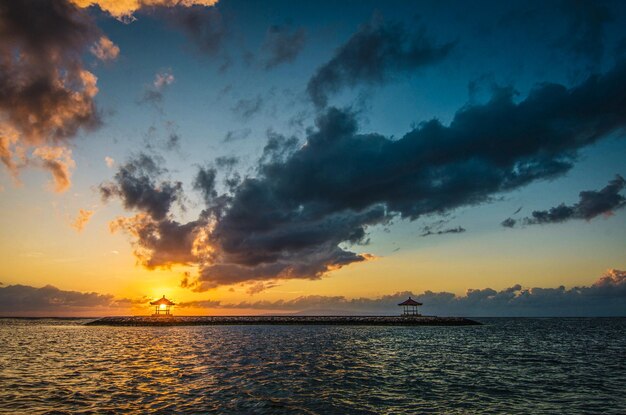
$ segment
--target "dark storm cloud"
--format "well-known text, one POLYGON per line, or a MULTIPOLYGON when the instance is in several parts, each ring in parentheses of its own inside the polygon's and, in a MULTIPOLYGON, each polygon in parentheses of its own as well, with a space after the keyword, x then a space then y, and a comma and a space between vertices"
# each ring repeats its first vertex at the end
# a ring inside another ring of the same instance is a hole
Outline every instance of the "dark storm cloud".
POLYGON ((424 232, 419 236, 423 237, 435 235, 454 234, 462 233, 466 232, 466 229, 460 226, 455 227, 443 229, 444 230, 438 230, 424 229, 424 232))
POLYGON ((269 130, 267 133, 267 141, 264 147, 262 156, 260 160, 260 164, 264 164, 270 162, 274 163, 283 162, 295 152, 300 144, 299 140, 294 136, 288 137, 269 130))
POLYGON ((514 189, 536 180, 561 174, 571 167, 577 150, 626 125, 626 67, 621 66, 604 75, 592 77, 579 86, 569 89, 557 84, 543 84, 534 89, 527 98, 518 103, 514 102, 514 90, 499 90, 487 104, 467 106, 458 111, 448 127, 435 120, 426 122, 396 141, 378 134, 358 135, 356 119, 351 112, 331 108, 317 119, 317 128, 307 137, 306 144, 293 153, 283 162, 272 160, 258 167, 261 175, 257 181, 285 199, 316 205, 327 212, 348 209, 359 210, 382 202, 406 218, 415 219, 423 214, 444 212, 456 207, 485 201, 494 193, 514 189))
POLYGON ((163 162, 145 154, 141 154, 135 158, 120 166, 112 182, 101 184, 99 188, 102 198, 106 201, 113 197, 119 198, 126 209, 136 209, 147 212, 154 220, 161 220, 167 215, 173 203, 182 198, 182 183, 165 181, 157 183, 157 179, 166 171, 158 165, 163 162))
MULTIPOLYGON (((82 55, 98 42, 112 43, 102 35, 88 15, 64 0, 26 0, 22 1, 0 0, 0 158, 5 166, 16 176, 20 167, 30 164, 40 165, 45 168, 56 164, 47 159, 43 164, 37 162, 37 154, 30 158, 23 154, 25 150, 43 147, 42 152, 49 155, 57 151, 43 146, 62 145, 81 129, 92 129, 100 125, 100 118, 93 99, 98 91, 95 75, 83 68, 82 55)), ((68 188, 56 181, 56 188, 62 191, 68 188)), ((69 171, 60 180, 69 184, 69 171)))
POLYGON ((265 69, 270 69, 283 63, 293 62, 305 45, 306 37, 305 31, 301 28, 296 30, 290 31, 287 26, 273 25, 268 29, 262 49, 265 55, 264 60, 264 65, 265 69))
POLYGON ((270 132, 267 145, 257 167, 257 174, 243 179, 226 194, 220 195, 215 191, 215 172, 205 172, 195 187, 203 192, 208 204, 195 231, 194 250, 204 249, 202 255, 194 254, 199 270, 197 280, 187 282, 194 290, 203 290, 217 285, 294 278, 318 278, 330 271, 372 257, 353 250, 367 243, 367 228, 387 223, 395 217, 414 220, 426 215, 445 214, 459 207, 487 202, 499 194, 516 189, 538 180, 553 178, 568 171, 575 161, 579 150, 616 131, 622 131, 626 123, 626 66, 620 65, 605 74, 591 77, 576 87, 569 88, 555 84, 540 84, 522 101, 514 101, 515 93, 509 89, 497 90, 489 102, 482 104, 469 104, 461 108, 447 127, 436 120, 427 121, 398 139, 376 134, 359 134, 356 116, 350 111, 331 108, 321 114, 303 142, 270 132))
POLYGON ((92 26, 93 21, 74 6, 65 1, 57 0, 25 0, 18 2, 4 0, 0 1, 0 14, 2 21, 1 32, 3 36, 3 41, 22 48, 29 52, 38 51, 44 60, 50 53, 50 49, 64 52, 69 50, 73 51, 80 50, 89 42, 97 39, 98 32, 94 33, 92 26))
POLYGON ((179 264, 187 265, 196 263, 199 259, 199 254, 194 245, 198 233, 205 224, 201 219, 183 224, 168 218, 156 219, 144 213, 140 213, 130 218, 120 217, 108 223, 111 233, 122 231, 134 237, 133 243, 134 254, 140 264, 149 269, 160 267, 167 268, 179 264))
POLYGON ((288 300, 266 301, 249 301, 228 304, 215 300, 193 302, 188 306, 229 309, 250 309, 307 315, 373 315, 398 315, 399 309, 398 304, 409 296, 422 303, 421 312, 426 315, 455 315, 484 317, 493 316, 623 316, 626 312, 626 272, 612 269, 590 286, 575 287, 568 289, 562 286, 555 288, 523 288, 520 284, 498 291, 490 288, 480 289, 469 289, 464 296, 458 296, 453 293, 427 291, 420 294, 409 292, 401 292, 376 298, 360 298, 348 299, 343 296, 330 296, 310 295, 288 300))
MULTIPOLYGON (((626 185, 626 182, 623 177, 616 175, 615 179, 611 180, 604 188, 598 191, 582 191, 579 195, 579 201, 572 205, 561 204, 547 210, 533 211, 531 217, 523 218, 522 223, 528 225, 558 223, 576 219, 581 220, 590 220, 600 215, 612 215, 614 211, 623 208, 626 204, 626 197, 620 194, 626 185)), ((515 220, 509 218, 502 223, 503 226, 512 227, 516 224, 515 220)))
POLYGON ((393 78, 395 74, 405 76, 420 68, 438 62, 447 56, 454 47, 454 43, 448 43, 441 45, 436 45, 427 36, 423 27, 411 30, 399 23, 384 22, 379 20, 373 20, 361 26, 357 32, 344 44, 337 49, 331 60, 319 68, 308 83, 307 90, 312 100, 317 107, 326 107, 329 96, 347 87, 354 87, 361 84, 368 85, 376 85, 381 84, 393 78))
POLYGON ((228 189, 232 189, 238 185, 240 180, 238 174, 233 174, 232 170, 238 161, 237 157, 218 157, 215 161, 216 167, 200 167, 193 182, 193 188, 201 193, 205 203, 205 211, 200 215, 204 218, 219 218, 227 208, 232 198, 228 193, 219 194, 216 188, 217 187, 218 167, 225 176, 224 183, 228 189))
POLYGON ((432 119, 396 141, 377 134, 357 134, 357 122, 350 112, 330 109, 317 119, 317 129, 311 132, 304 145, 279 158, 264 157, 257 178, 246 178, 236 190, 229 208, 215 224, 213 243, 221 249, 216 262, 202 267, 199 283, 208 285, 282 277, 316 277, 331 269, 356 261, 362 261, 364 257, 339 247, 341 243, 355 244, 364 240, 367 227, 386 222, 394 215, 413 220, 423 215, 444 213, 459 207, 485 202, 498 193, 515 189, 537 180, 554 177, 569 170, 579 149, 624 126, 626 122, 626 69, 621 65, 605 75, 592 77, 580 85, 570 89, 554 84, 541 84, 525 99, 516 104, 513 90, 499 90, 487 104, 467 106, 458 111, 448 127, 432 119))

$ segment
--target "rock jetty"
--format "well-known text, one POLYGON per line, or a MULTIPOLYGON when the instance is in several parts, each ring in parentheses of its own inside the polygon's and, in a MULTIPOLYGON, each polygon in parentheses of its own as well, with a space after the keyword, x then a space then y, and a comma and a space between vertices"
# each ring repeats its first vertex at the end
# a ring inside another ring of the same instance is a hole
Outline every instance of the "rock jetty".
POLYGON ((136 316, 132 317, 105 317, 86 323, 86 325, 111 326, 186 326, 209 325, 332 325, 355 326, 457 326, 480 325, 480 322, 460 317, 408 316, 177 316, 161 317, 136 316))

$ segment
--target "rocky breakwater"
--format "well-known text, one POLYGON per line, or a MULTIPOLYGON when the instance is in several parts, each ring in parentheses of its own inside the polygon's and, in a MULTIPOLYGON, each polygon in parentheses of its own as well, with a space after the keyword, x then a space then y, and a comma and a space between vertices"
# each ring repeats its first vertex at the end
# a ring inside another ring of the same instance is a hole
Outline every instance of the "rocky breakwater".
POLYGON ((105 317, 86 323, 86 325, 111 326, 184 326, 207 325, 332 325, 355 326, 457 326, 480 325, 480 322, 461 317, 410 316, 172 316, 166 317, 135 316, 131 317, 105 317))

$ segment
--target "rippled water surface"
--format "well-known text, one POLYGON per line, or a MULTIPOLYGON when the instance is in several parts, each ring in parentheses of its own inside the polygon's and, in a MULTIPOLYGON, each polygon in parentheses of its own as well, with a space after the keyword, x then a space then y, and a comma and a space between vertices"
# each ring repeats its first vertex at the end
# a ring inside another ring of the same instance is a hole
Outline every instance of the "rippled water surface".
POLYGON ((483 326, 457 327, 236 326, 206 327, 86 327, 79 321, 0 319, 0 413, 23 414, 54 413, 302 413, 321 414, 414 413, 626 414, 626 319, 481 319, 483 326))

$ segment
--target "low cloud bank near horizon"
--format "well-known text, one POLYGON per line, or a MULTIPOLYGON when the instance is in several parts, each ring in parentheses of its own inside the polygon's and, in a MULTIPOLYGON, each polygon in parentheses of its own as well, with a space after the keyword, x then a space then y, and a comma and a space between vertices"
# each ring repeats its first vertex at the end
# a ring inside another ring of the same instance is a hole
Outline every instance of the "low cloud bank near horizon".
MULTIPOLYGON (((449 292, 434 292, 429 290, 418 294, 410 291, 400 292, 376 298, 359 298, 349 299, 343 296, 304 296, 289 300, 245 302, 234 304, 221 304, 217 302, 205 302, 210 308, 230 308, 264 310, 292 314, 310 315, 333 314, 362 315, 366 314, 397 315, 400 311, 397 304, 411 297, 424 305, 419 309, 423 315, 479 317, 530 317, 553 316, 558 317, 573 316, 626 316, 626 271, 610 269, 592 285, 568 288, 561 286, 554 288, 523 288, 520 284, 498 291, 490 288, 478 289, 468 289, 464 296, 458 296, 449 292)), ((201 302, 191 304, 196 307, 202 307, 201 302)))
MULTIPOLYGON (((400 292, 375 298, 347 298, 343 296, 332 296, 310 295, 288 300, 266 301, 245 301, 237 303, 224 303, 219 300, 210 299, 177 303, 175 309, 191 309, 252 310, 252 314, 353 315, 397 315, 401 311, 397 304, 410 296, 423 304, 420 310, 425 315, 480 317, 531 317, 552 316, 556 317, 579 316, 626 316, 626 271, 611 269, 590 286, 546 288, 524 288, 519 284, 499 291, 489 288, 468 290, 464 296, 458 296, 449 292, 434 292, 429 290, 418 294, 408 291, 400 292)), ((78 315, 93 316, 96 310, 120 310, 119 315, 133 307, 144 307, 147 314, 149 298, 134 299, 115 299, 113 295, 61 290, 50 285, 39 288, 22 285, 11 285, 0 288, 0 315, 28 316, 33 315, 78 315)))
POLYGON ((20 284, 0 286, 0 316, 70 316, 74 315, 97 316, 96 313, 109 312, 116 309, 121 311, 145 300, 117 299, 112 295, 93 292, 83 292, 60 289, 51 285, 36 287, 20 284))

